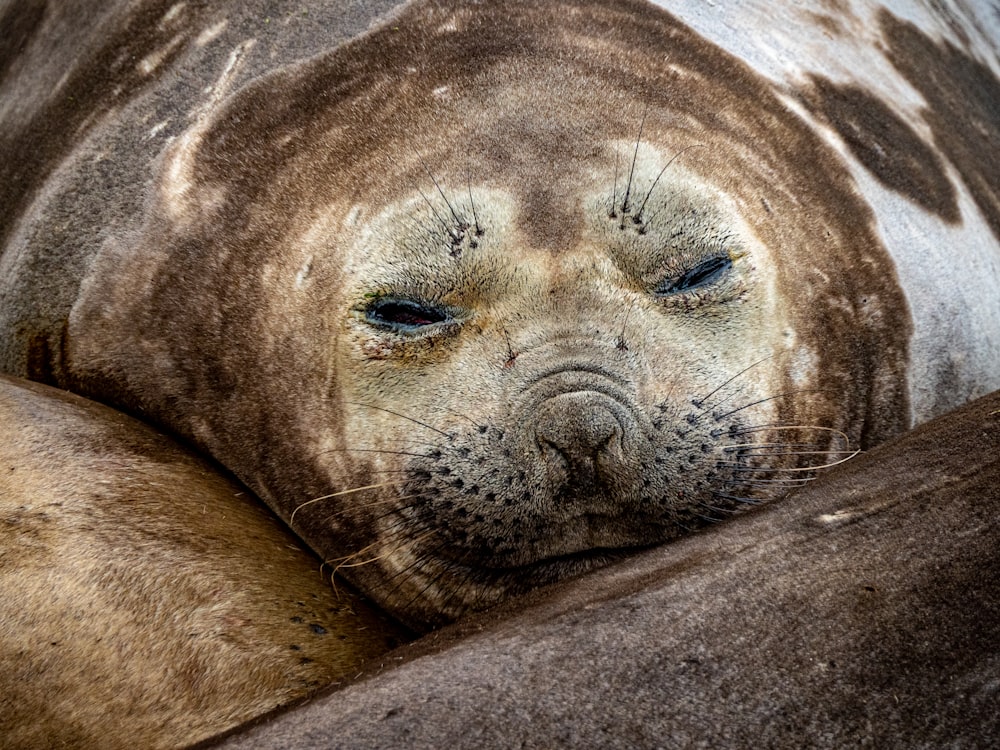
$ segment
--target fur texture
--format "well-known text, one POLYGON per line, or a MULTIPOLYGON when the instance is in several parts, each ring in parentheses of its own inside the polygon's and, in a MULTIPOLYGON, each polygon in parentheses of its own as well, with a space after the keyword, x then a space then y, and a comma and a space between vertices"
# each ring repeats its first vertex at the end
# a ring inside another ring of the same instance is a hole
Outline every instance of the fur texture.
POLYGON ((0 446, 0 524, 5 540, 0 552, 0 674, 0 746, 7 748, 174 748, 192 743, 356 674, 360 666, 398 643, 402 633, 375 614, 343 585, 335 593, 319 571, 320 562, 242 487, 149 428, 111 409, 47 387, 0 376, 0 420, 6 435, 0 446))

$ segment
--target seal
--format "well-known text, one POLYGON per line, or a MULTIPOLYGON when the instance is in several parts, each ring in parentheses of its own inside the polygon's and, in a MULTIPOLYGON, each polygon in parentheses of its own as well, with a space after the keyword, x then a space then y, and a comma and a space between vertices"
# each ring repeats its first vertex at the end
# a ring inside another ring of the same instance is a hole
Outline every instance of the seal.
POLYGON ((404 636, 341 584, 336 593, 319 573, 320 562, 242 487, 152 429, 116 411, 46 386, 0 375, 0 417, 5 437, 0 443, 0 526, 5 536, 0 558, 0 596, 5 604, 0 622, 0 670, 4 676, 0 707, 0 732, 5 747, 177 747, 191 744, 355 674, 367 660, 379 657, 404 636))
MULTIPOLYGON (((915 3, 898 13, 872 2, 834 16, 821 4, 782 9, 791 30, 778 36, 789 63, 782 68, 766 41, 733 38, 732 28, 772 28, 770 5, 749 3, 737 18, 687 2, 669 12, 643 1, 589 2, 413 2, 384 24, 330 51, 279 46, 265 56, 258 31, 153 2, 127 26, 130 64, 80 95, 77 143, 56 149, 9 229, 0 271, 2 366, 112 404, 185 438, 241 479, 323 557, 388 611, 416 627, 433 626, 527 589, 582 572, 786 493, 813 473, 1000 384, 1000 268, 993 138, 997 133, 994 19, 915 3), (214 79, 199 88, 186 78, 211 46, 214 79), (956 90, 976 125, 947 128, 956 90), (873 66, 855 74, 843 62, 859 46, 873 66)), ((84 49, 72 70, 106 70, 84 49)), ((26 42, 29 55, 45 48, 41 31, 26 42)), ((9 137, 21 145, 31 131, 25 125, 9 137)))
POLYGON ((221 744, 224 748, 350 748, 613 747, 658 747, 669 737, 680 746, 840 749, 851 745, 991 747, 999 729, 996 680, 1000 646, 1000 500, 1000 395, 999 391, 923 425, 823 475, 788 502, 777 503, 591 575, 547 589, 435 633, 397 652, 403 665, 292 710, 221 744))

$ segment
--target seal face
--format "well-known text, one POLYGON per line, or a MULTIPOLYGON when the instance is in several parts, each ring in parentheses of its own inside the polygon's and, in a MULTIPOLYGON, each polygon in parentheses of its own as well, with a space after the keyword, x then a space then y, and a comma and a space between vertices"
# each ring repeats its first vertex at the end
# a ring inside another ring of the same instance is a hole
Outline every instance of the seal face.
POLYGON ((893 263, 845 160, 761 75, 666 12, 640 2, 543 3, 409 4, 390 23, 338 49, 265 75, 202 114, 163 151, 140 225, 109 235, 90 261, 78 295, 39 375, 133 411, 182 434, 234 472, 333 565, 395 615, 414 625, 435 624, 542 583, 571 575, 787 491, 819 467, 901 431, 911 421, 906 373, 912 325, 893 263))
MULTIPOLYGON (((801 462, 790 460, 788 443, 807 443, 824 456, 832 441, 823 430, 778 430, 781 379, 767 362, 783 349, 786 314, 758 265, 773 265, 764 247, 728 206, 727 198, 674 164, 668 190, 657 191, 670 159, 647 145, 603 143, 603 163, 580 167, 579 185, 594 186, 569 192, 565 231, 576 235, 569 246, 557 249, 536 237, 525 196, 501 189, 467 188, 464 200, 458 183, 440 182, 439 206, 429 207, 419 194, 394 203, 372 218, 349 255, 361 259, 345 287, 354 304, 344 326, 337 360, 347 419, 339 451, 369 464, 358 487, 384 482, 399 494, 373 526, 377 547, 346 563, 375 558, 396 582, 462 609, 484 596, 587 569, 629 549, 662 541, 793 483, 801 462), (616 187, 614 162, 626 165, 616 187)), ((292 520, 306 529, 329 512, 319 504, 300 507, 292 520)))
POLYGON ((290 71, 281 71, 236 95, 196 137, 179 140, 165 158, 159 193, 139 241, 103 258, 71 317, 73 377, 91 390, 113 370, 125 372, 126 405, 142 407, 207 447, 288 518, 293 528, 392 612, 412 622, 436 622, 665 539, 795 485, 805 469, 899 429, 905 421, 906 306, 864 206, 830 149, 744 68, 669 16, 654 10, 598 3, 565 22, 564 35, 524 33, 520 21, 542 18, 528 3, 513 13, 413 5, 398 23, 290 71), (771 120, 773 143, 747 149, 753 120, 771 120), (142 279, 139 298, 110 278, 142 279), (295 382, 278 395, 270 382, 295 382), (191 316, 192 303, 214 314, 191 316))

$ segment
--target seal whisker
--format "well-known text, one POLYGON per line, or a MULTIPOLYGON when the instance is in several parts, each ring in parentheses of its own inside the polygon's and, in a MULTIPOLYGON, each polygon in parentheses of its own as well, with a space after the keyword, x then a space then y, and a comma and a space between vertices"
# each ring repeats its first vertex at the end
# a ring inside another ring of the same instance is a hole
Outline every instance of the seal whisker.
MULTIPOLYGON (((440 442, 432 442, 425 440, 418 440, 405 437, 389 438, 386 442, 390 445, 400 447, 398 449, 424 447, 436 450, 454 450, 454 446, 440 442)), ((342 450, 359 450, 378 451, 384 449, 370 448, 359 448, 355 449, 345 448, 342 450)))
MULTIPOLYGON (((345 508, 331 512, 324 516, 322 520, 327 521, 350 515, 351 511, 361 508, 368 508, 388 504, 392 504, 385 512, 372 516, 368 519, 371 523, 376 523, 390 516, 397 515, 400 510, 419 507, 420 503, 401 506, 397 505, 398 501, 419 498, 426 498, 431 496, 421 493, 400 497, 385 498, 367 504, 353 505, 349 508, 345 508)), ((400 528, 395 530, 401 524, 397 523, 389 533, 401 537, 411 532, 415 529, 400 528)), ((429 524, 423 523, 417 528, 424 528, 430 530, 429 524)), ((334 558, 330 561, 335 562, 341 558, 334 558)))
MULTIPOLYGON (((373 474, 413 474, 413 469, 367 469, 367 471, 373 474)), ((349 448, 345 450, 351 450, 349 448)))
POLYGON ((629 210, 628 202, 630 197, 636 163, 645 123, 649 108, 648 104, 644 110, 640 125, 638 136, 636 142, 626 188, 621 207, 622 217, 620 229, 624 230, 625 226, 625 217, 629 210))
MULTIPOLYGON (((469 223, 458 215, 452 203, 447 197, 441 186, 424 160, 417 154, 417 158, 439 194, 445 203, 454 221, 454 229, 448 226, 446 222, 438 215, 438 217, 451 239, 451 256, 459 257, 462 251, 461 244, 469 227, 469 223)), ((477 236, 482 234, 477 222, 477 236)), ((472 241, 470 246, 476 246, 476 242, 472 241)), ((430 205, 430 201, 424 196, 425 201, 430 205)), ((470 185, 470 201, 471 199, 471 183, 470 185)))
POLYGON ((617 187, 620 159, 620 154, 616 148, 615 153, 615 165, 613 185, 613 192, 610 213, 609 211, 608 218, 617 218, 617 187))
MULTIPOLYGON (((827 456, 835 454, 848 454, 855 455, 860 451, 847 449, 843 450, 789 451, 774 450, 769 452, 751 453, 757 447, 739 448, 741 456, 754 458, 767 457, 792 456, 820 455, 827 456)), ((724 452, 733 452, 732 448, 724 448, 724 452)))
MULTIPOLYGON (((715 506, 705 502, 699 502, 698 505, 709 510, 729 515, 734 515, 740 511, 736 508, 723 508, 715 506)), ((716 492, 711 494, 718 496, 716 492)))
MULTIPOLYGON (((428 166, 424 160, 418 154, 418 159, 448 208, 456 224, 460 231, 464 231, 468 226, 466 222, 458 216, 454 208, 428 166)), ((461 236, 452 235, 457 241, 461 236)))
POLYGON ((429 458, 433 458, 433 455, 429 455, 406 451, 397 450, 366 448, 355 448, 340 447, 336 448, 330 448, 320 452, 315 455, 321 455, 326 453, 339 452, 359 452, 376 453, 390 455, 402 455, 425 459, 429 458))
POLYGON ((710 407, 704 405, 706 401, 723 388, 755 367, 775 357, 777 355, 773 353, 753 363, 737 373, 725 381, 701 399, 692 400, 692 405, 704 411, 709 408, 713 408, 725 402, 724 400, 710 407))
POLYGON ((692 144, 682 149, 669 160, 663 167, 657 175, 645 196, 638 210, 633 217, 634 223, 642 223, 642 214, 648 201, 660 179, 670 165, 688 150, 699 147, 703 147, 703 144, 692 144))
POLYGON ((824 389, 804 389, 800 390, 780 393, 769 397, 750 402, 728 412, 718 415, 712 415, 715 421, 720 421, 745 409, 764 403, 778 399, 805 393, 823 392, 824 389))
POLYGON ((417 473, 416 469, 409 468, 401 468, 399 469, 367 469, 368 472, 375 474, 406 474, 413 475, 417 473))
POLYGON ((735 450, 742 449, 778 448, 785 449, 798 449, 803 450, 814 449, 818 450, 822 449, 822 445, 815 443, 740 443, 722 447, 725 452, 731 452, 735 450))
POLYGON ((731 500, 746 505, 760 505, 762 501, 758 499, 736 496, 731 494, 714 491, 713 490, 712 495, 718 497, 731 500))
POLYGON ((628 349, 625 338, 625 333, 630 315, 634 307, 634 300, 633 300, 626 312, 621 331, 616 341, 616 348, 620 351, 627 351, 628 349))
POLYGON ((734 485, 757 486, 765 487, 774 484, 786 485, 792 487, 798 487, 815 480, 816 477, 797 477, 799 478, 777 479, 752 479, 730 480, 724 481, 722 485, 734 485))
MULTIPOLYGON (((470 560, 474 560, 474 556, 471 551, 467 551, 453 563, 448 564, 449 569, 454 569, 459 566, 463 566, 460 570, 465 580, 466 587, 472 589, 473 593, 473 598, 470 606, 475 609, 480 609, 488 590, 486 586, 476 586, 474 577, 472 574, 473 566, 470 565, 470 560)), ((449 604, 458 600, 459 591, 453 591, 450 595, 448 601, 449 604)))
MULTIPOLYGON (((328 565, 338 560, 342 560, 333 567, 333 575, 338 574, 341 569, 347 569, 365 566, 386 558, 396 552, 399 548, 398 546, 388 550, 378 555, 362 560, 355 562, 347 562, 353 559, 360 556, 373 547, 384 544, 385 540, 381 539, 370 544, 358 551, 342 558, 337 558, 327 561, 328 565)), ((410 541, 417 543, 433 535, 434 531, 428 531, 410 541)))
MULTIPOLYGON (((386 578, 386 583, 395 583, 387 590, 387 597, 391 597, 402 590, 404 585, 415 578, 417 572, 426 567, 426 560, 440 565, 444 563, 445 570, 454 569, 455 565, 444 561, 439 553, 445 548, 445 544, 439 544, 433 547, 428 548, 415 555, 412 563, 406 567, 399 570, 386 578)), ((397 551, 406 542, 410 543, 412 553, 412 546, 418 544, 434 534, 434 530, 430 529, 426 534, 408 540, 400 538, 399 543, 388 554, 397 551)), ((407 601, 405 606, 408 607, 428 590, 430 586, 439 580, 440 576, 430 576, 427 585, 407 601)), ((427 528, 426 524, 422 525, 427 528)))
POLYGON ((418 186, 417 191, 428 205, 435 216, 449 236, 454 244, 459 243, 461 239, 451 228, 439 213, 430 200, 418 186))
MULTIPOLYGON (((425 234, 436 240, 440 239, 440 228, 443 227, 447 232, 448 228, 447 225, 431 204, 432 215, 429 217, 424 215, 420 216, 408 216, 404 219, 407 227, 411 229, 411 234, 414 236, 425 234)), ((417 192, 421 194, 425 202, 428 202, 428 198, 417 188, 417 192)), ((453 238, 449 235, 449 245, 453 238)))
POLYGON ((848 461, 862 452, 859 448, 843 458, 822 464, 812 466, 780 468, 770 467, 751 467, 743 464, 728 462, 719 462, 715 465, 720 468, 728 468, 734 471, 755 472, 809 472, 832 467, 848 461))
MULTIPOLYGON (((804 425, 774 423, 768 424, 745 426, 732 431, 731 434, 735 435, 739 435, 762 431, 791 430, 789 429, 802 430, 812 430, 830 432, 840 436, 846 444, 850 443, 848 436, 841 430, 834 428, 816 425, 804 425)), ((749 443, 745 445, 756 445, 756 443, 749 443)))
POLYGON ((342 496, 348 495, 363 491, 402 484, 403 480, 393 482, 387 482, 348 489, 332 493, 311 499, 300 504, 293 510, 289 518, 289 526, 293 525, 295 516, 302 508, 320 501, 342 496))
POLYGON ((443 431, 414 418, 400 413, 387 408, 361 402, 345 402, 355 406, 359 406, 388 413, 401 418, 412 422, 433 431, 446 437, 449 441, 453 440, 453 436, 443 431))
MULTIPOLYGON (((480 226, 476 209, 474 202, 471 185, 471 169, 467 169, 467 182, 470 205, 473 216, 475 232, 476 237, 480 237, 485 234, 485 230, 480 226)), ((476 244, 472 242, 471 247, 475 250, 476 244)))
MULTIPOLYGON (((692 511, 692 515, 714 525, 722 521, 723 519, 710 516, 700 513, 692 511)), ((699 503, 700 506, 707 507, 703 503, 699 503)))
MULTIPOLYGON (((366 562, 372 562, 400 549, 399 543, 409 538, 418 543, 435 532, 426 520, 413 524, 398 516, 389 527, 384 535, 365 546, 346 555, 327 559, 327 564, 335 564, 339 567, 359 567, 355 564, 341 565, 346 561, 356 558, 381 544, 393 544, 392 548, 385 554, 372 559, 366 562), (414 536, 414 532, 424 532, 418 537, 414 536)), ((398 509, 392 509, 388 512, 370 519, 376 522, 398 511, 398 509)))
MULTIPOLYGON (((362 509, 373 508, 382 505, 391 504, 394 506, 385 513, 379 516, 375 516, 370 520, 377 521, 399 510, 396 504, 405 500, 430 497, 430 495, 423 493, 403 496, 399 497, 395 496, 387 497, 364 503, 353 504, 349 507, 328 513, 323 520, 329 520, 351 515, 352 512, 358 509, 362 509)), ((403 507, 416 507, 412 505, 403 507)))
POLYGON ((686 534, 690 534, 696 530, 686 525, 679 520, 673 519, 673 524, 682 530, 686 534))
POLYGON ((506 328, 502 328, 504 335, 508 351, 508 358, 504 364, 502 369, 508 369, 512 367, 519 353, 514 350, 508 333, 506 328))
MULTIPOLYGON (((415 593, 408 601, 405 606, 408 608, 416 601, 422 598, 427 591, 438 582, 437 578, 433 576, 429 576, 426 585, 415 593)), ((429 550, 427 554, 437 557, 436 553, 443 547, 440 547, 434 550, 429 550)), ((456 567, 450 563, 445 565, 446 570, 456 567)), ((453 601, 454 593, 448 600, 453 601)), ((414 563, 411 569, 416 567, 418 563, 414 563)))
POLYGON ((479 430, 483 430, 484 426, 474 420, 466 414, 443 406, 438 408, 447 413, 463 419, 467 421, 479 430))
POLYGON ((814 470, 819 470, 829 468, 846 462, 852 459, 861 453, 861 449, 857 449, 852 451, 836 451, 836 453, 848 453, 848 455, 838 459, 822 464, 811 467, 814 470))

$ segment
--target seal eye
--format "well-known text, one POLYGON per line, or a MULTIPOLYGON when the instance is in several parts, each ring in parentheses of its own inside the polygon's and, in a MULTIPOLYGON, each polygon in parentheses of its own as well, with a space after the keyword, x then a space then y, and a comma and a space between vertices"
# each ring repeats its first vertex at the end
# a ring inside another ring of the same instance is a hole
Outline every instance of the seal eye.
POLYGON ((420 328, 442 322, 447 320, 449 316, 443 311, 434 307, 407 300, 379 300, 367 309, 366 314, 368 321, 377 325, 397 330, 410 330, 420 328))
POLYGON ((710 285, 720 279, 732 265, 732 260, 727 256, 716 256, 703 261, 693 268, 678 276, 667 280, 654 290, 656 295, 665 296, 687 292, 710 285))

